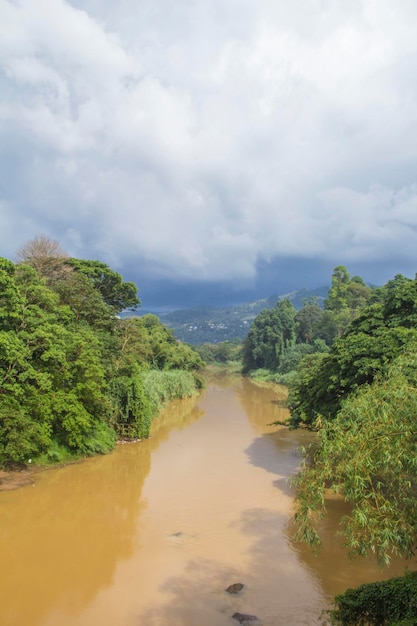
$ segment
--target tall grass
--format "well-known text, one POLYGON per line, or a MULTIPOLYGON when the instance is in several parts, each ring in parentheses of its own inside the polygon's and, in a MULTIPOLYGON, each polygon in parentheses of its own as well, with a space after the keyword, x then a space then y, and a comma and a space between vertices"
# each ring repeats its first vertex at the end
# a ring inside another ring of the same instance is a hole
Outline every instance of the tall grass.
POLYGON ((144 384, 145 393, 150 403, 152 415, 156 414, 171 400, 194 396, 197 390, 197 382, 193 374, 187 371, 179 370, 169 370, 167 371, 153 370, 142 373, 144 384))

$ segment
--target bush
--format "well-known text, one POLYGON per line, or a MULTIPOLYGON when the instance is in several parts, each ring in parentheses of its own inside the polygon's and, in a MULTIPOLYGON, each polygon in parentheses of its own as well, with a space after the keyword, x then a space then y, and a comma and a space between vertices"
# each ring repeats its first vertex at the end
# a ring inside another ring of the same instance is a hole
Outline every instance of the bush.
POLYGON ((138 370, 131 376, 120 376, 114 379, 110 386, 110 392, 114 408, 114 412, 113 425, 116 431, 121 437, 129 439, 141 438, 145 438, 149 436, 152 412, 152 407, 145 389, 144 381, 142 372, 138 370))
POLYGON ((8 468, 14 465, 24 465, 30 458, 38 455, 47 449, 51 441, 49 425, 36 422, 29 416, 16 400, 7 397, 2 399, 2 403, 0 407, 0 466, 4 468, 8 468))
POLYGON ((83 451, 88 457, 96 454, 107 454, 114 448, 117 438, 115 431, 108 425, 104 422, 99 422, 94 425, 94 427, 85 440, 83 446, 83 451))
POLYGON ((417 571, 401 577, 393 578, 386 581, 364 584, 354 589, 350 589, 335 598, 335 609, 329 613, 331 623, 335 626, 415 626, 417 622, 417 571))

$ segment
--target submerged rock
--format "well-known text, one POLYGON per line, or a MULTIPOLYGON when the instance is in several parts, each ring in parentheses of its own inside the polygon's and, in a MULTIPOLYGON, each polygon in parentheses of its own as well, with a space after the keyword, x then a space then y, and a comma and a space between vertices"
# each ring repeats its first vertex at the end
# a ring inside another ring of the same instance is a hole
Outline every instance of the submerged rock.
POLYGON ((258 622, 258 618, 257 617, 253 615, 236 612, 236 613, 233 614, 232 618, 236 620, 240 623, 245 625, 246 622, 258 622))
POLYGON ((234 583, 227 587, 225 591, 231 594, 236 594, 240 593, 243 589, 244 588, 244 584, 240 583, 234 583))

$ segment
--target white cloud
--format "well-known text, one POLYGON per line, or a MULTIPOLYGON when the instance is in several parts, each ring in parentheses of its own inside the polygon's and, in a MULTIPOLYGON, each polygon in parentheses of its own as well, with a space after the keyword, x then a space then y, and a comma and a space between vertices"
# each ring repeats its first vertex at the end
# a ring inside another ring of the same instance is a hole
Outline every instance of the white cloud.
POLYGON ((416 205, 417 86, 414 79, 417 68, 417 10, 412 0, 316 0, 290 4, 284 0, 171 2, 166 0, 66 2, 62 0, 0 0, 0 87, 5 96, 0 108, 1 162, 7 175, 2 207, 11 207, 3 217, 3 249, 10 250, 10 232, 16 248, 28 238, 28 228, 16 229, 18 222, 34 227, 30 237, 46 230, 77 256, 99 256, 118 265, 143 262, 155 276, 200 280, 254 279, 257 263, 281 256, 382 261, 387 257, 413 260, 417 242, 416 205))

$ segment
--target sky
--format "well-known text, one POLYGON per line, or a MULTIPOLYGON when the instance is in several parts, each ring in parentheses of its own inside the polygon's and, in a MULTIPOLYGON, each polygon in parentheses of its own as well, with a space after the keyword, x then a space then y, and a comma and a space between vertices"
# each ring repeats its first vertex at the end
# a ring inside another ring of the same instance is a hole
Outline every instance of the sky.
POLYGON ((409 0, 137 0, 0 0, 0 255, 13 260, 20 246, 41 234, 54 238, 71 257, 102 260, 129 280, 136 281, 144 308, 237 303, 301 288, 330 284, 332 269, 339 264, 373 284, 382 284, 399 272, 414 278, 417 268, 417 2, 409 0))

